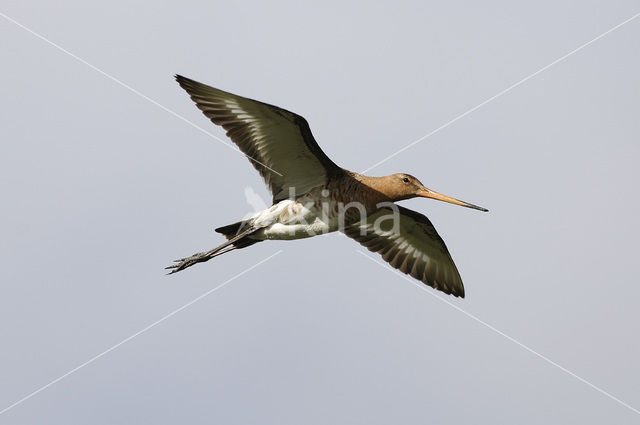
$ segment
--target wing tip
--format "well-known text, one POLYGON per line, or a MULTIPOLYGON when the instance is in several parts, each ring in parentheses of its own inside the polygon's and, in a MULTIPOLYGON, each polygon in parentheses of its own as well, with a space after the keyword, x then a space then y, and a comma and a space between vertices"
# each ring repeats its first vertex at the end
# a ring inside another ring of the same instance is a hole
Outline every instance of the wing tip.
POLYGON ((183 87, 186 85, 192 85, 193 83, 197 83, 195 81, 189 78, 185 77, 180 74, 176 74, 175 73, 174 78, 179 85, 183 87))
POLYGON ((458 298, 465 299, 465 289, 462 281, 458 273, 456 273, 458 279, 453 279, 453 281, 447 281, 450 279, 446 279, 442 284, 439 281, 437 284, 429 283, 431 286, 440 291, 458 298))
POLYGON ((175 73, 174 78, 179 85, 184 89, 188 91, 191 90, 195 90, 202 87, 208 87, 203 84, 190 78, 182 76, 181 74, 176 74, 175 73))
POLYGON ((465 292, 464 287, 461 287, 458 291, 454 290, 450 293, 455 297, 457 297, 463 299, 465 298, 465 292))
POLYGON ((428 279, 421 279, 422 282, 436 290, 448 295, 463 299, 465 298, 465 289, 462 283, 451 285, 447 285, 446 283, 435 282, 428 279))

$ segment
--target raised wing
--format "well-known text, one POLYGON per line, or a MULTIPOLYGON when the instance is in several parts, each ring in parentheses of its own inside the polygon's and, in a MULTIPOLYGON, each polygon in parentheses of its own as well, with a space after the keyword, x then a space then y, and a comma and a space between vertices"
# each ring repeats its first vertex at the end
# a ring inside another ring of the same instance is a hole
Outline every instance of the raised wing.
POLYGON ((182 88, 186 90, 196 104, 211 121, 227 130, 227 135, 249 159, 264 179, 272 194, 274 203, 289 197, 290 188, 294 188, 295 197, 304 194, 314 187, 324 185, 329 177, 341 173, 342 169, 332 162, 320 148, 314 138, 307 122, 303 117, 275 106, 225 92, 178 75, 175 78, 182 88))
POLYGON ((343 232, 348 236, 356 240, 371 251, 381 254, 383 259, 393 267, 411 276, 436 289, 458 297, 464 297, 464 287, 458 271, 444 243, 427 217, 419 213, 396 205, 397 209, 390 207, 384 207, 368 216, 366 220, 347 227, 343 232))

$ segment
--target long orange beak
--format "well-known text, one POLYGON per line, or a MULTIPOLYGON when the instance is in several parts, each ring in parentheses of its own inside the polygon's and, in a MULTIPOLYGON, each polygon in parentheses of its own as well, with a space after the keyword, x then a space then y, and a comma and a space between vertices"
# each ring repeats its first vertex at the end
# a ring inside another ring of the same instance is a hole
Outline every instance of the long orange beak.
POLYGON ((424 187, 417 192, 417 196, 434 199, 469 208, 476 209, 481 211, 488 212, 488 210, 482 207, 459 200, 439 193, 424 187))

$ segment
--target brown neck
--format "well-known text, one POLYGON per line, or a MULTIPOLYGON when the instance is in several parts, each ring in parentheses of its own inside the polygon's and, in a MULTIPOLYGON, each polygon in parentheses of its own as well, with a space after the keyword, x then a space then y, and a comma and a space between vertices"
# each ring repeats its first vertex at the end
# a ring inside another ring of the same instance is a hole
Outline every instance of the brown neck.
POLYGON ((381 202, 392 202, 392 199, 384 193, 385 185, 385 177, 373 177, 353 172, 349 172, 349 177, 356 181, 359 191, 358 201, 363 203, 368 209, 374 209, 377 204, 381 202))

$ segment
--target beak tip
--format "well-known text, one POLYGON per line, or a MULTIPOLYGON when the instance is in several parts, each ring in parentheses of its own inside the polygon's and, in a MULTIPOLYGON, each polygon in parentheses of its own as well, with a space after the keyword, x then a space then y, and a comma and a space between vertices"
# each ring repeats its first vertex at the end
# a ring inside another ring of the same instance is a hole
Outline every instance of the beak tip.
POLYGON ((489 210, 485 208, 472 204, 441 194, 426 188, 422 189, 415 194, 422 197, 434 199, 458 205, 482 211, 483 212, 488 212, 489 210))

